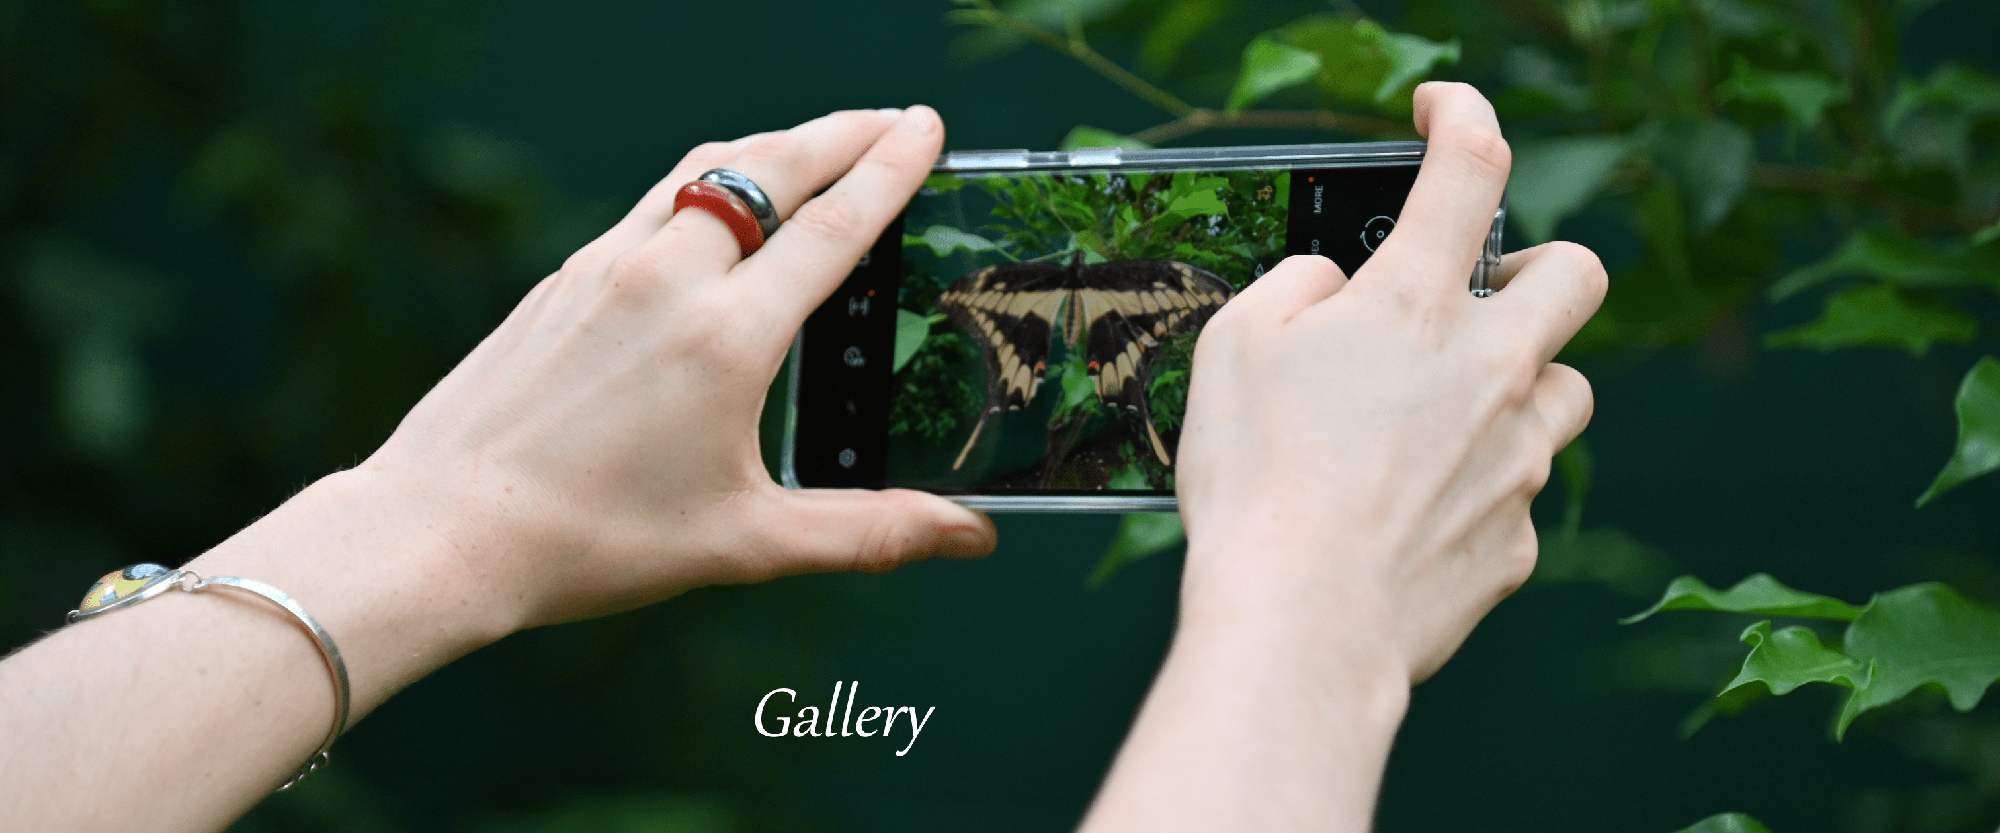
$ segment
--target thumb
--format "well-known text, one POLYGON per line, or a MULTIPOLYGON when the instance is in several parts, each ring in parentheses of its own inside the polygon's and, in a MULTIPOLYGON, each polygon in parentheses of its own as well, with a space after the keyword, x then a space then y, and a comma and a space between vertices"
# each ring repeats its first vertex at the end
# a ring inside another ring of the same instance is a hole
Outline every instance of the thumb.
POLYGON ((787 564, 779 570, 786 573, 823 572, 886 572, 908 562, 935 556, 954 558, 980 558, 993 551, 997 535, 989 517, 928 493, 897 489, 879 491, 819 489, 786 492, 780 508, 784 528, 797 531, 788 537, 787 564))

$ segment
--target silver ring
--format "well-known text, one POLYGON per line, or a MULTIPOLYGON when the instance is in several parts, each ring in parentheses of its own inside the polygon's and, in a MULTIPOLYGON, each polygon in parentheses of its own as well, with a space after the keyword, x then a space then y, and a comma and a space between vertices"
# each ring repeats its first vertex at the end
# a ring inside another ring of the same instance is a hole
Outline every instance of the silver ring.
POLYGON ((716 168, 701 174, 699 179, 722 187, 737 195, 749 208, 759 224, 765 238, 769 239, 779 226, 780 222, 773 204, 760 187, 742 173, 728 168, 716 168))

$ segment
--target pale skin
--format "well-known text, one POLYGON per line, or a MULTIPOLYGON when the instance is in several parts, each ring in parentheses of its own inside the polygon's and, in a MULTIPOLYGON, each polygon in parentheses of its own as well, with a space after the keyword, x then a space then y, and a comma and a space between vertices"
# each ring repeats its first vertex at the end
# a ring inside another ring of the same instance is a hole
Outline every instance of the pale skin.
MULTIPOLYGON (((355 469, 330 475, 186 566, 203 574, 253 577, 290 593, 336 637, 352 674, 354 721, 424 674, 518 630, 650 605, 695 587, 820 571, 885 571, 918 558, 985 556, 996 544, 988 519, 918 492, 784 491, 766 476, 755 433, 764 394, 800 321, 832 290, 922 181, 944 138, 934 111, 913 109, 837 113, 789 130, 696 148, 616 226, 569 259, 413 409, 383 446, 355 469), (759 182, 789 220, 762 251, 743 259, 725 225, 700 211, 670 212, 672 190, 711 167, 734 167, 759 182)), ((1416 93, 1416 122, 1432 147, 1400 226, 1352 286, 1323 258, 1289 259, 1225 308, 1200 338, 1180 459, 1182 509, 1190 536, 1180 625, 1167 664, 1085 824, 1086 830, 1367 829, 1382 768, 1411 684, 1443 663, 1481 616, 1525 578, 1535 555, 1526 506, 1547 475, 1550 455, 1579 433, 1592 407, 1587 383, 1550 359, 1600 301, 1604 274, 1587 250, 1552 244, 1508 257, 1509 289, 1481 301, 1464 292, 1478 240, 1504 186, 1508 157, 1490 106, 1468 86, 1427 84, 1416 93)), ((332 690, 312 644, 278 609, 249 596, 174 593, 61 630, 0 663, 0 829, 220 830, 286 780, 326 736, 332 690)))

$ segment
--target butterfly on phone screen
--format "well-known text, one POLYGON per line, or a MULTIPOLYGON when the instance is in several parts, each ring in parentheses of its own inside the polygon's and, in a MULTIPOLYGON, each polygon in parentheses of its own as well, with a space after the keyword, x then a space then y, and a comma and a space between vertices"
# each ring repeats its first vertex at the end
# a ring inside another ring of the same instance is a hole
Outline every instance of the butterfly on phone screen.
POLYGON ((1075 251, 1066 266, 1042 261, 983 266, 954 282, 940 297, 937 305, 980 346, 988 371, 987 404, 953 467, 961 468, 988 420, 1003 410, 1019 410, 1033 400, 1045 376, 1052 337, 1059 332, 1072 352, 1081 345, 1096 395, 1106 404, 1136 413, 1145 428, 1153 450, 1163 465, 1172 461, 1153 424, 1149 405, 1150 367, 1161 345, 1171 337, 1197 329, 1234 294, 1231 285, 1216 275, 1188 264, 1164 259, 1115 261, 1085 265, 1082 251, 1075 251))

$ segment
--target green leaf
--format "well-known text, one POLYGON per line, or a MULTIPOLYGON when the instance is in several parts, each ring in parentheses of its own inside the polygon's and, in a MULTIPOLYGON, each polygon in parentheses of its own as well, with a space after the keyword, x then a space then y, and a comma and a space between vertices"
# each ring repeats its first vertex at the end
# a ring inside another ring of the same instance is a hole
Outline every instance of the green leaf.
POLYGON ((1858 714, 1897 701, 1922 685, 1940 686, 1956 710, 1967 713, 1980 702, 1987 688, 2000 676, 2000 610, 1970 602, 1946 585, 1926 582, 1878 594, 1847 630, 1844 650, 1858 662, 1872 665, 1872 675, 1853 694, 1837 720, 1835 736, 1841 736, 1858 714))
POLYGON ((903 243, 907 246, 923 245, 929 247, 937 257, 946 257, 961 249, 971 253, 993 250, 998 248, 996 244, 986 238, 944 225, 933 225, 921 235, 905 235, 903 243))
POLYGON ((1227 100, 1227 111, 1238 112, 1276 92, 1312 80, 1321 68, 1321 59, 1318 54, 1274 40, 1269 35, 1259 35, 1246 47, 1237 81, 1227 100))
POLYGON ((1984 246, 2000 239, 2000 220, 1973 233, 1969 239, 1973 246, 1984 246))
POLYGON ((1512 173, 1508 187, 1508 213, 1531 243, 1546 242, 1554 238, 1555 229, 1561 220, 1575 213, 1596 196, 1630 152, 1630 141, 1620 136, 1591 135, 1566 137, 1523 142, 1515 148, 1512 173))
POLYGON ((1805 289, 1840 278, 1856 276, 1875 278, 1909 288, 1952 288, 1985 286, 2000 292, 2000 252, 1981 246, 1941 249, 1906 236, 1889 228, 1877 227, 1856 231, 1831 255, 1821 261, 1799 269, 1778 281, 1770 290, 1771 300, 1782 300, 1805 289))
POLYGON ((1880 284, 1849 287, 1829 297, 1825 314, 1820 319, 1770 334, 1765 340, 1769 347, 1808 347, 1823 351, 1859 346, 1900 347, 1914 356, 1923 356, 1934 342, 1961 344, 1971 342, 1977 334, 1977 320, 1955 308, 1929 299, 1915 298, 1892 285, 1880 284))
POLYGON ((1430 75, 1439 64, 1456 63, 1461 55, 1457 40, 1440 43, 1412 35, 1391 33, 1369 19, 1349 20, 1328 14, 1310 14, 1275 33, 1277 41, 1317 55, 1320 64, 1315 75, 1321 93, 1329 100, 1405 109, 1410 105, 1404 92, 1430 75))
POLYGON ((928 338, 934 319, 905 309, 897 309, 897 326, 893 354, 892 372, 900 372, 912 357, 919 352, 928 338))
POLYGON ((1788 627, 1772 633, 1770 620, 1753 623, 1739 638, 1752 648, 1738 674, 1722 689, 1723 693, 1754 683, 1763 683, 1774 695, 1784 695, 1809 682, 1835 683, 1851 689, 1867 679, 1863 666, 1844 652, 1823 646, 1817 631, 1801 626, 1788 627))
POLYGON ((1540 551, 1528 585, 1538 587, 1572 584, 1595 584, 1643 600, 1674 571, 1674 563, 1663 554, 1616 528, 1564 529, 1543 532, 1540 536, 1540 551))
POLYGON ((1152 147, 1148 143, 1120 134, 1094 127, 1079 125, 1067 133, 1059 145, 1059 149, 1066 151, 1082 148, 1110 148, 1143 149, 1152 147))
MULTIPOLYGON (((1179 515, 1174 513, 1146 513, 1122 515, 1120 527, 1113 540, 1089 575, 1087 582, 1092 589, 1099 588, 1124 566, 1177 545, 1184 541, 1185 535, 1179 515)), ((1126 481, 1125 485, 1120 485, 1123 476, 1110 484, 1115 488, 1145 488, 1143 477, 1136 485, 1126 481)), ((1127 470, 1127 475, 1135 474, 1137 469, 1127 470)))
POLYGON ((1373 96, 1375 103, 1384 103, 1429 77, 1439 64, 1457 64, 1461 57, 1460 42, 1455 38, 1445 42, 1437 42, 1415 35, 1395 33, 1387 33, 1383 41, 1383 50, 1389 60, 1389 67, 1373 96))
POLYGON ((1860 614, 1860 609, 1834 598, 1791 589, 1764 572, 1746 578, 1727 590, 1717 591, 1694 576, 1683 576, 1674 580, 1658 602, 1641 613, 1620 620, 1621 624, 1633 624, 1660 612, 1675 610, 1703 610, 1788 616, 1843 621, 1850 621, 1860 614))
POLYGON ((1198 191, 1175 199, 1169 206, 1165 213, 1183 218, 1201 215, 1227 214, 1227 206, 1214 191, 1198 191))
POLYGON ((1748 815, 1736 813, 1713 815, 1675 833, 1772 833, 1767 827, 1748 815))
POLYGON ((1964 377, 1956 398, 1959 432, 1954 454, 1933 482, 1917 500, 1916 505, 1922 507, 1943 493, 1967 481, 2000 469, 2000 361, 1988 355, 1982 358, 1964 377))
POLYGON ((1750 168, 1753 161, 1753 138, 1747 129, 1730 121, 1713 120, 1705 122, 1673 125, 1659 131, 1654 149, 1654 159, 1661 171, 1673 185, 1685 211, 1691 230, 1698 235, 1714 230, 1733 208, 1748 186, 1750 168))
POLYGON ((1819 72, 1783 72, 1758 69, 1738 54, 1731 77, 1718 88, 1718 95, 1724 99, 1734 99, 1776 105, 1784 110, 1790 128, 1796 133, 1809 131, 1818 126, 1828 108, 1848 100, 1850 94, 1849 89, 1835 78, 1819 72))

